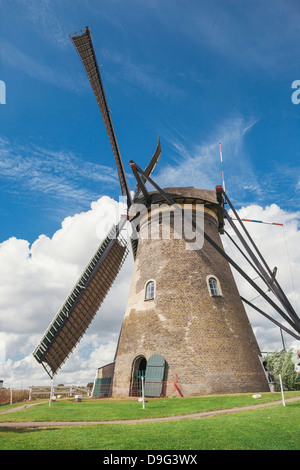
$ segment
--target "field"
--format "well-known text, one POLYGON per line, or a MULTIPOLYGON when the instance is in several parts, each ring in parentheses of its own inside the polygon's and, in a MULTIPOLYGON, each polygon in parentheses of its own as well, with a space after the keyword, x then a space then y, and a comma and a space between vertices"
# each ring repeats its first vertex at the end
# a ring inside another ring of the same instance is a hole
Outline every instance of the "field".
MULTIPOLYGON (((266 393, 258 400, 247 394, 222 396, 184 398, 154 399, 147 401, 145 409, 135 400, 115 400, 111 399, 93 400, 84 400, 79 403, 72 400, 61 400, 49 406, 48 401, 13 413, 1 414, 1 411, 9 410, 10 406, 0 406, 0 450, 11 450, 128 450, 272 450, 300 450, 300 401, 286 402, 286 406, 279 404, 253 410, 210 416, 203 418, 168 421, 139 422, 131 424, 126 423, 127 419, 156 418, 255 405, 282 399, 280 393, 266 393), (8 422, 31 422, 52 421, 51 427, 33 428, 1 428, 1 423, 8 422), (76 422, 114 421, 123 419, 125 424, 86 424, 61 427, 52 422, 76 422)), ((300 396, 300 392, 285 392, 286 401, 289 397, 300 396)))

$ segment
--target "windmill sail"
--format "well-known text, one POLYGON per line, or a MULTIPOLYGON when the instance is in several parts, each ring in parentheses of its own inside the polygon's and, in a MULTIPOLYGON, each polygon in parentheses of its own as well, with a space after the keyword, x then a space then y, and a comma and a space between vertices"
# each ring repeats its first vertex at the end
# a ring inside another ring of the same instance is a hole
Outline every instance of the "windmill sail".
MULTIPOLYGON (((192 221, 193 227, 203 235, 203 236, 218 253, 229 262, 232 267, 248 281, 250 285, 256 289, 259 294, 263 297, 286 322, 290 324, 297 333, 300 333, 300 320, 297 314, 291 305, 267 264, 260 253, 259 253, 266 267, 270 274, 270 278, 268 279, 262 275, 259 264, 256 265, 252 264, 252 267, 257 268, 256 271, 267 284, 269 288, 276 296, 286 311, 285 313, 247 274, 223 249, 216 244, 214 240, 197 225, 193 219, 192 221), (276 282, 276 290, 274 286, 276 282)), ((131 167, 134 173, 139 173, 146 178, 164 198, 170 204, 176 209, 176 206, 173 199, 150 178, 136 163, 131 160, 131 167)), ((222 208, 227 220, 231 220, 230 216, 224 208, 222 200, 223 196, 220 197, 220 186, 217 186, 216 191, 219 204, 222 203, 222 208)), ((230 206, 238 219, 238 216, 225 192, 221 188, 221 190, 230 206)), ((300 336, 299 336, 283 327, 282 327, 294 337, 300 340, 300 336)), ((247 303, 261 313, 262 313, 257 307, 247 301, 247 303)), ((271 319, 271 317, 263 313, 265 317, 271 319)), ((253 257, 254 261, 258 261, 253 257)))
POLYGON ((122 193, 127 199, 127 204, 131 205, 131 196, 119 148, 110 114, 98 65, 91 37, 90 29, 87 26, 86 29, 69 34, 78 53, 82 61, 101 112, 102 116, 108 135, 115 159, 122 192, 122 193))
MULTIPOLYGON (((158 143, 155 151, 150 161, 145 170, 145 174, 150 177, 152 174, 161 156, 161 148, 160 139, 158 139, 158 143)), ((141 184, 137 184, 135 190, 133 201, 134 201, 138 198, 142 191, 141 185, 143 185, 147 183, 147 178, 141 175, 140 178, 141 178, 141 184)), ((132 252, 135 260, 137 251, 138 243, 138 238, 132 236, 131 240, 132 252)))
MULTIPOLYGON (((106 238, 101 244, 63 305, 53 320, 33 354, 37 361, 42 364, 51 378, 62 365, 80 340, 97 312, 114 281, 128 253, 127 243, 121 235, 121 231, 128 217, 122 217, 120 222, 117 226, 113 226, 106 238)), ((130 207, 132 200, 117 141, 106 98, 89 28, 69 34, 84 66, 103 118, 115 159, 122 193, 127 199, 127 206, 130 207)))
POLYGON ((52 377, 62 365, 80 340, 96 314, 114 281, 128 253, 127 243, 120 233, 127 219, 123 218, 118 226, 113 226, 96 251, 66 300, 51 323, 33 354, 37 361, 42 364, 50 377, 52 377))
MULTIPOLYGON (((150 177, 152 174, 160 158, 161 154, 161 149, 160 140, 158 140, 158 144, 154 153, 150 161, 145 170, 145 173, 150 177)), ((137 183, 137 185, 135 191, 134 199, 135 198, 136 198, 140 195, 141 191, 141 189, 137 183)), ((145 184, 147 181, 145 177, 141 175, 142 182, 145 184)))

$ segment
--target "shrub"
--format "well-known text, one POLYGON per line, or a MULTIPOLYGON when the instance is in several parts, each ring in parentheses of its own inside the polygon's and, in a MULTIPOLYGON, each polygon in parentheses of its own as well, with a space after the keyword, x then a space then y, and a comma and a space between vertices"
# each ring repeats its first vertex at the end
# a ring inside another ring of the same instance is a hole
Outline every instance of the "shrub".
POLYGON ((275 377, 277 383, 280 382, 279 378, 279 374, 281 374, 283 384, 291 391, 300 390, 300 381, 297 374, 294 369, 295 361, 295 350, 291 348, 288 352, 284 350, 266 354, 263 359, 267 361, 267 366, 270 371, 275 377))

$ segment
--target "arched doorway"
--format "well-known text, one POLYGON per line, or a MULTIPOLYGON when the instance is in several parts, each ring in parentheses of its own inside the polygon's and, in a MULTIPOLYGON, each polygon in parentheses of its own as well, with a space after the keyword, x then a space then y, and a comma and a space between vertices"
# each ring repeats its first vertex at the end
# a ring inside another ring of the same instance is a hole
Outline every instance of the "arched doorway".
POLYGON ((145 377, 147 362, 146 358, 143 356, 139 356, 134 359, 134 360, 132 364, 131 379, 130 386, 130 391, 129 396, 142 396, 142 377, 146 378, 145 377))

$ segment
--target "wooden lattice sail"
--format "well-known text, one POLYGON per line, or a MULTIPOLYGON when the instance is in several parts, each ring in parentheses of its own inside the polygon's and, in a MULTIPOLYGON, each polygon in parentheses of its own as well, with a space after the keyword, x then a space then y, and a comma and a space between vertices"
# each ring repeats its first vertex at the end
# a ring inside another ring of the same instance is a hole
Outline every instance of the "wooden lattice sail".
POLYGON ((89 326, 106 296, 114 281, 128 253, 127 245, 125 240, 118 232, 118 227, 113 226, 104 240, 100 245, 96 251, 61 308, 51 323, 33 354, 37 361, 43 365, 50 377, 52 377, 62 365, 80 340, 89 326))

